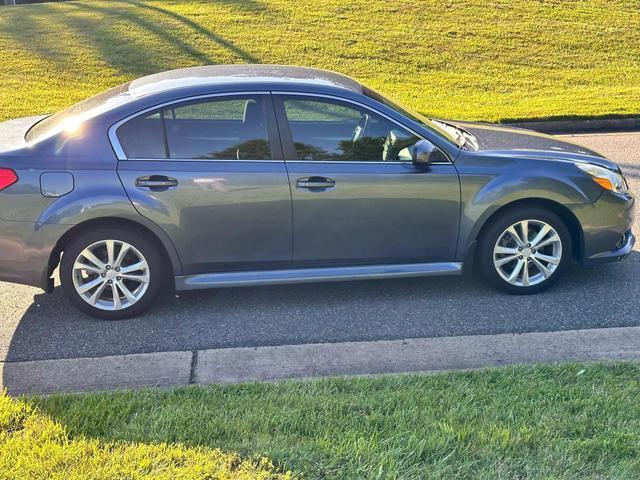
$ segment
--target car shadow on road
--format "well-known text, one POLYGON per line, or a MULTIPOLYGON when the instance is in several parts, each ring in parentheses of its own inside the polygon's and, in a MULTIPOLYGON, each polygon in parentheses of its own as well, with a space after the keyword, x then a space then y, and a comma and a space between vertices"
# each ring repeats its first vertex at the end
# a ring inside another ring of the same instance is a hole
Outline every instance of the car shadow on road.
POLYGON ((7 362, 60 358, 87 357, 161 351, 187 351, 226 347, 379 340, 442 336, 529 332, 640 325, 640 283, 636 281, 640 267, 640 253, 634 252, 625 262, 590 268, 575 267, 550 291, 530 296, 510 296, 493 290, 477 277, 442 277, 223 289, 178 294, 139 318, 113 322, 95 320, 79 312, 69 304, 58 287, 53 294, 37 294, 12 333, 5 356, 7 362))

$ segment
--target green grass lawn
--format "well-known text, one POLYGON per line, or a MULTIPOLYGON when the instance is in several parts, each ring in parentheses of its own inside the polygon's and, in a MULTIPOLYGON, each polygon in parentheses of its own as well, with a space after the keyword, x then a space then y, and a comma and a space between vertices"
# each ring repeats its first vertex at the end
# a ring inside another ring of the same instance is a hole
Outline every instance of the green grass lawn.
POLYGON ((0 479, 17 480, 53 479, 76 480, 108 479, 191 480, 286 480, 291 478, 289 473, 278 473, 269 460, 263 457, 250 460, 242 459, 236 454, 223 452, 217 449, 171 445, 165 443, 149 444, 126 442, 102 442, 84 437, 70 438, 64 426, 39 412, 23 401, 15 401, 0 393, 0 479))
POLYGON ((575 116, 588 117, 640 114, 640 6, 637 0, 304 0, 109 1, 77 1, 0 8, 0 119, 54 111, 123 81, 162 70, 193 65, 247 62, 298 64, 340 71, 350 75, 430 116, 476 120, 494 120, 575 116))
MULTIPOLYGON (((471 372, 259 384, 184 388, 171 391, 145 391, 31 398, 24 401, 65 428, 73 442, 98 442, 98 453, 128 445, 135 447, 171 449, 236 452, 243 458, 254 459, 262 456, 272 459, 278 471, 290 471, 309 479, 531 479, 640 479, 640 363, 512 367, 471 372)), ((0 463, 8 457, 7 434, 0 432, 0 463)), ((0 426, 4 414, 0 407, 0 426)), ((28 450, 20 454, 34 456, 28 450)))

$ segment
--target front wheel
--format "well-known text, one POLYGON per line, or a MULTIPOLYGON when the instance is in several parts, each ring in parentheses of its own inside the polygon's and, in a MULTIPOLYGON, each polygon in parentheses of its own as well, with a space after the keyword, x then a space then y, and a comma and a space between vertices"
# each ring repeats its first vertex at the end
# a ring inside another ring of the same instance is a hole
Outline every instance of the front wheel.
POLYGON ((540 292, 548 288, 559 279, 571 260, 571 238, 565 223, 554 213, 542 208, 519 208, 508 212, 488 225, 479 243, 480 265, 485 276, 495 287, 512 294, 528 294, 540 292))
POLYGON ((115 320, 127 318, 139 314, 151 306, 161 290, 167 276, 162 257, 155 243, 139 233, 112 228, 102 228, 79 235, 65 250, 61 264, 61 279, 63 290, 74 305, 89 315, 102 319, 115 320))

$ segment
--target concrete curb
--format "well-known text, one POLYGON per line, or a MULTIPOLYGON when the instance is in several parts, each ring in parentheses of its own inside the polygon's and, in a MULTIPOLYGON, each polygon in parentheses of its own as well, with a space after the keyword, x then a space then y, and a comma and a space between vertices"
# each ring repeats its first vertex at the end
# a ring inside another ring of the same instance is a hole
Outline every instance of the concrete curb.
POLYGON ((192 352, 162 352, 158 353, 138 354, 91 358, 80 358, 0 363, 0 392, 4 387, 11 394, 75 392, 147 387, 171 387, 187 385, 190 381, 192 352))
POLYGON ((574 120, 524 121, 526 122, 507 122, 500 124, 503 126, 529 129, 543 133, 551 133, 555 134, 568 133, 603 132, 612 132, 640 130, 640 117, 628 117, 626 118, 596 119, 574 120))
POLYGON ((258 380, 276 380, 288 378, 304 378, 322 376, 351 375, 450 370, 463 370, 502 365, 556 362, 640 359, 640 327, 600 329, 537 333, 466 336, 414 339, 391 341, 332 343, 272 347, 240 348, 199 351, 194 377, 195 383, 234 383, 258 380))
POLYGON ((126 388, 183 386, 190 383, 219 384, 330 376, 463 370, 502 365, 576 361, 596 361, 640 359, 640 327, 617 328, 531 333, 428 338, 386 341, 332 343, 204 350, 194 352, 165 352, 93 358, 86 358, 0 363, 0 389, 6 388, 10 394, 69 392, 126 388))

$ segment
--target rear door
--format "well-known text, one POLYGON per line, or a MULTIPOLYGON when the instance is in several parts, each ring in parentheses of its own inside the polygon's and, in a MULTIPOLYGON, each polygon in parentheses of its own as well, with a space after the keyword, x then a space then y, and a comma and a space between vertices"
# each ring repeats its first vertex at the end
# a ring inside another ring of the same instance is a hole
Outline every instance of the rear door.
POLYGON ((276 267, 287 265, 290 260, 292 247, 291 200, 287 174, 274 121, 273 105, 268 92, 247 95, 235 94, 215 96, 173 104, 146 112, 117 126, 115 132, 126 158, 119 162, 118 172, 128 194, 139 213, 160 225, 174 242, 185 274, 276 267))
POLYGON ((293 261, 298 265, 338 265, 453 261, 458 233, 460 209, 460 189, 457 170, 442 152, 440 161, 428 166, 411 163, 411 149, 420 137, 395 121, 365 106, 342 99, 319 96, 280 93, 274 96, 277 116, 286 156, 293 202, 294 246, 293 261))

